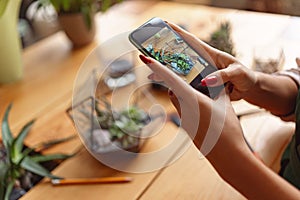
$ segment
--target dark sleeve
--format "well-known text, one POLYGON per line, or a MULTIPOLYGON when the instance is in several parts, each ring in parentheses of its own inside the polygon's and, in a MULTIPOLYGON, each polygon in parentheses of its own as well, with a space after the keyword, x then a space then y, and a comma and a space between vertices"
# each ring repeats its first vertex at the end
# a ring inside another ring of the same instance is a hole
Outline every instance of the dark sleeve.
MULTIPOLYGON (((298 94, 297 100, 297 104, 295 113, 293 115, 294 118, 296 118, 296 127, 295 134, 292 139, 290 143, 286 149, 282 157, 280 175, 292 184, 299 189, 300 189, 300 95, 298 94)), ((292 69, 276 73, 276 75, 281 75, 288 76, 294 80, 297 85, 299 90, 300 80, 300 69, 298 68, 296 69, 292 69)))

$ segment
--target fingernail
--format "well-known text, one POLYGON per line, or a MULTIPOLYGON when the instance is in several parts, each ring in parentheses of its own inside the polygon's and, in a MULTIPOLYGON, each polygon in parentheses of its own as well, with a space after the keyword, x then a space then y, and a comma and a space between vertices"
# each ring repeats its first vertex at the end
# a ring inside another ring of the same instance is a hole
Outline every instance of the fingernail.
POLYGON ((210 76, 212 77, 208 77, 201 80, 201 85, 204 86, 211 86, 217 83, 217 77, 215 76, 210 76))
POLYGON ((168 94, 169 96, 173 97, 174 95, 174 94, 171 89, 170 91, 169 89, 168 94))
POLYGON ((140 59, 146 64, 148 64, 152 63, 152 60, 145 56, 141 54, 140 56, 139 54, 140 59))

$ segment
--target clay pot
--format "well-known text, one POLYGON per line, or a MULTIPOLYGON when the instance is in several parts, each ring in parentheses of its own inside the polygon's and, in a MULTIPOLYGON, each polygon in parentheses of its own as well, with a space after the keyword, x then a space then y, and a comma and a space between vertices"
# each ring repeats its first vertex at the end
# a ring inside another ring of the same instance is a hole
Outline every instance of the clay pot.
POLYGON ((92 21, 90 29, 88 27, 85 22, 82 14, 80 13, 66 13, 62 14, 59 14, 58 18, 62 28, 65 32, 68 37, 74 45, 75 46, 83 46, 88 44, 93 41, 93 40, 95 36, 95 29, 94 16, 92 17, 92 21))

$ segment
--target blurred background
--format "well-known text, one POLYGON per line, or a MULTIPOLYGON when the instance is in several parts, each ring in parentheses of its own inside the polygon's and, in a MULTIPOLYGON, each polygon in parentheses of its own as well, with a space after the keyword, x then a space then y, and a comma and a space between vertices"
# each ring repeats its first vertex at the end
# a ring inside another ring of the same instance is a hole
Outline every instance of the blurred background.
MULTIPOLYGON (((23 49, 37 41, 50 35, 60 30, 60 26, 57 20, 57 15, 54 9, 51 5, 41 8, 36 0, 22 0, 19 16, 19 23, 18 27, 22 41, 23 49)), ((253 11, 274 13, 291 15, 300 16, 300 1, 296 0, 232 0, 169 0, 174 1, 187 3, 208 5, 212 6, 230 8, 248 10, 253 11)))

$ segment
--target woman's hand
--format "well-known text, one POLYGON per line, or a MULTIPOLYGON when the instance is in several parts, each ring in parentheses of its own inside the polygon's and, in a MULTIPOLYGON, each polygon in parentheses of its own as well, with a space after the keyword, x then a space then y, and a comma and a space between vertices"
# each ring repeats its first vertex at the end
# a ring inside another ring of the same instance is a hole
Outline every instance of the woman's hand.
POLYGON ((243 149, 250 152, 243 138, 242 131, 238 120, 234 112, 229 99, 224 90, 217 98, 213 100, 191 87, 172 71, 154 59, 140 55, 141 60, 149 66, 155 74, 159 74, 159 77, 171 88, 170 97, 178 112, 181 116, 182 122, 182 126, 193 140, 195 144, 202 154, 207 155, 209 154, 212 159, 216 156, 227 157, 231 155, 223 149, 243 149), (216 154, 211 153, 216 151, 216 154))
POLYGON ((169 69, 153 59, 140 55, 141 60, 150 67, 155 74, 159 74, 159 77, 173 90, 170 94, 171 99, 182 118, 182 126, 193 140, 194 144, 216 169, 221 177, 235 188, 248 199, 299 199, 300 195, 299 191, 277 175, 255 158, 246 145, 242 135, 242 130, 233 110, 229 99, 224 90, 217 98, 213 100, 202 94, 194 89, 173 72, 169 69))
POLYGON ((249 90, 256 84, 257 80, 256 74, 251 70, 244 66, 234 57, 229 54, 216 49, 210 46, 199 39, 190 33, 182 29, 176 25, 171 23, 168 23, 184 40, 196 50, 198 54, 203 56, 209 61, 216 66, 219 70, 209 75, 202 80, 200 84, 210 87, 218 86, 223 84, 228 83, 229 87, 229 95, 231 100, 238 100, 243 98, 247 95, 249 90))
POLYGON ((241 64, 237 63, 233 63, 235 64, 230 64, 227 68, 221 69, 217 71, 210 74, 201 81, 202 85, 208 86, 209 87, 213 87, 221 85, 227 83, 229 88, 229 93, 231 101, 232 100, 238 100, 242 99, 246 97, 250 94, 250 90, 254 87, 257 82, 258 81, 257 76, 254 72, 241 64))

